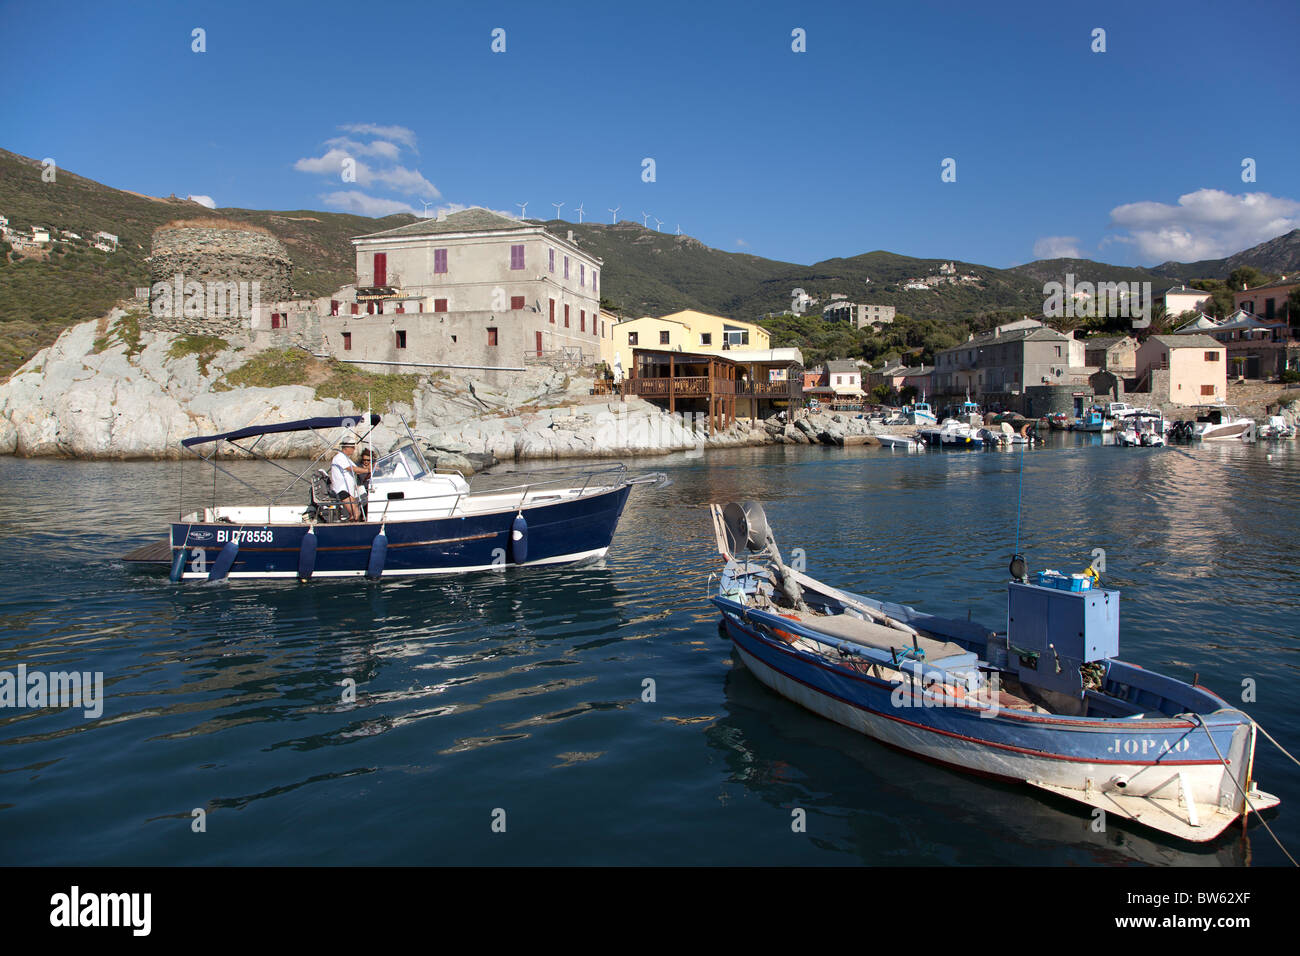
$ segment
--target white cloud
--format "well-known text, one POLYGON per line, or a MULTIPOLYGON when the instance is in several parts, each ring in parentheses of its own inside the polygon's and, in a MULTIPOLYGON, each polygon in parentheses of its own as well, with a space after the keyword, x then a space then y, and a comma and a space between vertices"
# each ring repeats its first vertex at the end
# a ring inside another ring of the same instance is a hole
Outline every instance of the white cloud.
POLYGON ((400 157, 401 148, 391 141, 379 139, 369 143, 363 143, 347 137, 335 137, 326 141, 326 145, 337 148, 354 155, 367 155, 395 161, 400 157))
POLYGON ((372 196, 356 190, 341 190, 325 194, 320 197, 328 207, 365 216, 382 217, 398 213, 421 214, 409 204, 401 201, 372 196))
POLYGON ((341 177, 346 162, 351 161, 356 184, 361 187, 385 186, 390 189, 407 194, 419 193, 434 198, 441 198, 441 192, 418 171, 400 165, 387 168, 376 168, 342 149, 334 148, 319 157, 308 157, 297 160, 293 166, 296 171, 341 177))
POLYGON ((358 174, 358 182, 365 186, 374 183, 383 184, 396 191, 408 194, 416 193, 433 198, 441 198, 441 192, 417 170, 409 169, 403 166, 396 166, 389 169, 370 170, 370 183, 363 183, 358 174))
POLYGON ((212 197, 205 195, 198 195, 192 194, 187 196, 188 200, 195 202, 210 209, 215 209, 216 205, 215 201, 212 197))
POLYGON ((374 136, 399 143, 416 152, 416 135, 411 129, 400 126, 385 126, 368 123, 357 123, 355 124, 343 124, 339 128, 347 132, 363 135, 374 136))
POLYGON ((1142 260, 1157 262, 1176 260, 1185 262, 1225 257, 1287 232, 1300 226, 1300 202, 1263 193, 1234 194, 1212 189, 1201 189, 1179 197, 1177 205, 1145 201, 1116 206, 1110 213, 1110 225, 1126 232, 1103 241, 1132 244, 1142 260))
POLYGON ((749 247, 750 244, 742 238, 737 238, 734 243, 739 247, 749 247))
POLYGON ((1036 259, 1048 259, 1063 258, 1082 259, 1086 257, 1081 252, 1078 238, 1073 236, 1046 236, 1036 240, 1033 247, 1033 253, 1036 259))

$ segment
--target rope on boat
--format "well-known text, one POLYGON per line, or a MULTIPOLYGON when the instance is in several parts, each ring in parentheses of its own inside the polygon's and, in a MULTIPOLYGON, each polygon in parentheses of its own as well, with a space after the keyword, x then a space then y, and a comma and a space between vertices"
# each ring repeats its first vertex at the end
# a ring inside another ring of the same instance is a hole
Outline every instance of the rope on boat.
POLYGON ((1287 757, 1294 763, 1300 766, 1300 761, 1290 753, 1265 730, 1257 722, 1254 727, 1267 738, 1271 742, 1287 757))
MULTIPOLYGON (((1244 801, 1249 809, 1254 812, 1266 830, 1282 852, 1291 862, 1295 866, 1300 867, 1296 860, 1277 837, 1259 812, 1254 807, 1249 798, 1248 794, 1235 777, 1213 738, 1208 726, 1199 714, 1192 713, 1188 715, 1193 717, 1205 731, 1206 735, 1224 767, 1228 771, 1229 777, 1242 792, 1244 801)), ((1190 802, 1192 798, 1189 793, 1187 798, 1190 802)), ((1254 724, 1256 729, 1263 729, 1254 724)))

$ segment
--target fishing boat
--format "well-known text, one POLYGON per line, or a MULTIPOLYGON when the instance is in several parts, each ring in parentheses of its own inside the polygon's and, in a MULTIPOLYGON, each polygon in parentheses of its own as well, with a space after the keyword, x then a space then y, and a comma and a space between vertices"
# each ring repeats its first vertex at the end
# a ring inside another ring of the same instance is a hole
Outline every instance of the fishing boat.
POLYGON ((1113 431, 1115 427, 1114 421, 1106 418, 1105 414, 1100 408, 1094 407, 1087 410, 1075 425, 1073 430, 1092 433, 1108 433, 1113 431))
POLYGON ((920 402, 903 406, 902 411, 906 424, 919 425, 930 425, 937 424, 938 420, 929 404, 924 399, 920 402))
MULTIPOLYGON (((255 493, 255 488, 222 466, 216 456, 227 444, 294 477, 285 489, 262 500, 223 506, 213 503, 172 521, 169 539, 124 556, 128 562, 170 562, 172 580, 243 578, 383 577, 453 573, 591 561, 605 556, 633 486, 667 481, 661 473, 629 478, 623 465, 529 473, 521 484, 475 490, 460 472, 431 469, 411 431, 390 453, 377 456, 363 492, 364 515, 353 521, 331 490, 327 471, 316 466, 337 446, 320 433, 341 429, 348 436, 366 424, 363 418, 312 418, 183 439, 182 447, 255 493), (326 449, 299 474, 258 452, 256 443, 267 434, 315 431, 326 449)), ((369 416, 370 429, 355 438, 363 444, 381 417, 369 416)))
POLYGON ((1257 727, 1249 716, 1209 690, 1118 660, 1120 592, 1100 587, 1095 572, 1067 575, 1049 570, 1030 576, 1023 556, 1011 560, 1005 629, 940 616, 838 589, 785 564, 760 504, 711 505, 715 536, 725 564, 716 596, 711 597, 738 657, 760 682, 805 708, 895 748, 959 769, 1018 782, 1192 842, 1211 841, 1242 815, 1277 807, 1279 799, 1258 789, 1253 775, 1257 727))

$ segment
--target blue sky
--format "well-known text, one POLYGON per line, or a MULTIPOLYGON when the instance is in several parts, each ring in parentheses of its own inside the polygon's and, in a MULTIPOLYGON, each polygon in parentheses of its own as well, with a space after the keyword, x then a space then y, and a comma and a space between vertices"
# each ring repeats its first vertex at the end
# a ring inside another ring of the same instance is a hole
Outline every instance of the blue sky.
POLYGON ((573 3, 421 2, 21 3, 0 0, 0 53, 13 72, 25 65, 39 78, 0 101, 0 145, 119 188, 157 195, 208 196, 219 206, 281 209, 422 210, 477 205, 551 219, 558 201, 567 220, 583 202, 587 220, 642 219, 642 211, 715 247, 803 263, 879 249, 1004 266, 1064 253, 1131 265, 1224 256, 1300 225, 1300 60, 1295 49, 1300 7, 1294 0, 1089 3, 573 3), (357 182, 342 181, 341 157, 357 161, 357 182), (956 182, 940 181, 945 158, 956 160, 956 182), (806 53, 792 51, 794 29, 806 30, 806 53), (505 53, 490 50, 495 28, 505 29, 505 53), (192 52, 194 28, 205 30, 206 52, 192 52), (1242 161, 1255 160, 1255 182, 1242 182, 1242 161), (1105 29, 1105 53, 1091 52, 1096 28, 1105 29), (655 160, 655 182, 641 180, 646 157, 655 160))

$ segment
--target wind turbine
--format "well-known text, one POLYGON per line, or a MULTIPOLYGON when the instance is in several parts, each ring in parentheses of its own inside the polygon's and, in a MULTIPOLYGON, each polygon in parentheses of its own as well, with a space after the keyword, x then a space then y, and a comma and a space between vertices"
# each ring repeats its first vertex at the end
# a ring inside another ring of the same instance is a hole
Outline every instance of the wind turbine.
POLYGON ((662 228, 663 221, 655 217, 657 225, 657 231, 661 231, 661 226, 662 228))
POLYGON ((611 213, 611 224, 615 225, 617 221, 617 214, 620 209, 621 211, 621 207, 607 208, 611 213))
POLYGON ((556 208, 556 219, 561 219, 560 210, 565 204, 564 202, 554 203, 553 201, 552 205, 556 208))
POLYGON ((429 202, 431 201, 420 200, 424 207, 424 211, 423 218, 429 218, 429 208, 433 203, 429 202))
POLYGON ((526 206, 528 205, 527 201, 522 203, 517 203, 515 204, 521 208, 520 220, 526 219, 526 206))
POLYGON ((642 216, 643 214, 643 227, 648 229, 648 224, 649 214, 643 211, 642 216))
POLYGON ((583 223, 583 217, 584 209, 583 204, 580 203, 576 210, 579 216, 579 224, 583 223))
POLYGON ((677 227, 676 231, 676 235, 680 235, 682 234, 680 224, 678 224, 677 227))

